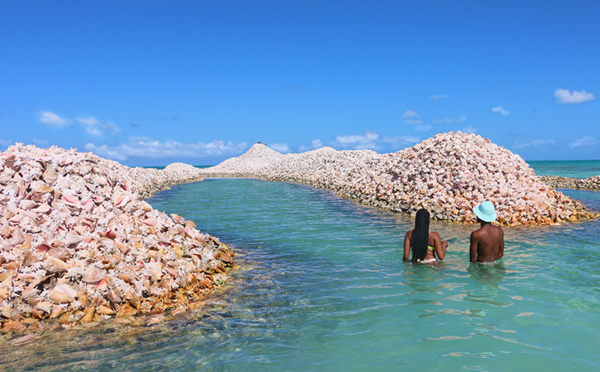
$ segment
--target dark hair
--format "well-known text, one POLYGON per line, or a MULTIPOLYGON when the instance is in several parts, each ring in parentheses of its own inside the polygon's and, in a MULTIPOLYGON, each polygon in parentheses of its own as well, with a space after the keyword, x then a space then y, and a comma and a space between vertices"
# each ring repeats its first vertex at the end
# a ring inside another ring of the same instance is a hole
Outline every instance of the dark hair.
POLYGON ((415 227, 412 234, 411 239, 411 243, 413 254, 412 260, 415 261, 424 260, 426 256, 428 248, 429 234, 429 228, 430 216, 429 212, 425 209, 420 209, 417 213, 415 219, 415 227))

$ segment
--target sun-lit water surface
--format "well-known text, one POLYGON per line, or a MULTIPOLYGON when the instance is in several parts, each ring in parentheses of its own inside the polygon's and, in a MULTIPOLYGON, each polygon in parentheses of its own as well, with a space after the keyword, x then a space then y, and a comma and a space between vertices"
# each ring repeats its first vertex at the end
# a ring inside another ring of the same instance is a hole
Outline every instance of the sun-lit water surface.
MULTIPOLYGON (((433 265, 418 265, 402 262, 401 244, 405 232, 413 226, 413 219, 337 198, 331 192, 293 184, 234 179, 214 180, 174 187, 149 200, 153 207, 194 220, 202 231, 218 236, 236 251, 236 261, 240 268, 233 272, 230 284, 218 293, 201 309, 178 315, 161 324, 135 327, 111 323, 92 326, 84 330, 56 330, 36 339, 4 338, 0 366, 7 370, 234 370, 359 370, 370 369, 391 370, 415 368, 422 370, 522 370, 524 364, 550 370, 597 370, 600 365, 600 285, 600 221, 552 227, 506 229, 506 253, 501 265, 477 267, 468 263, 468 236, 475 227, 435 222, 432 227, 451 243, 445 262, 433 265)), ((561 190, 585 202, 587 206, 600 211, 600 192, 561 190)))

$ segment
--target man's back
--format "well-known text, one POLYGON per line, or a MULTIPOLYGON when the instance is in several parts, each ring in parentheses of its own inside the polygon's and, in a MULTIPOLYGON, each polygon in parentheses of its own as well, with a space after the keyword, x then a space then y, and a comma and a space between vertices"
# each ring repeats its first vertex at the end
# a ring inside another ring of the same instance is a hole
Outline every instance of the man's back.
POLYGON ((492 225, 491 223, 482 223, 481 228, 475 231, 471 234, 470 255, 470 262, 484 262, 495 261, 503 257, 504 245, 504 236, 503 231, 500 227, 492 225))

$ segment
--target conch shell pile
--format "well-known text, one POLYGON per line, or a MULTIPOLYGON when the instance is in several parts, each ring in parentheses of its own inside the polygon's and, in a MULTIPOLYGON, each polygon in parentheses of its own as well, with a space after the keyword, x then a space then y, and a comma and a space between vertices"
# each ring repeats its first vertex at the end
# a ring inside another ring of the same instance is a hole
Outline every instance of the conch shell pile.
POLYGON ((255 144, 245 155, 230 159, 214 167, 201 169, 207 176, 240 177, 250 177, 269 180, 303 183, 336 191, 341 196, 356 199, 363 203, 399 212, 414 214, 419 208, 429 209, 433 219, 467 223, 474 222, 473 207, 485 200, 489 200, 494 203, 498 216, 497 223, 504 225, 536 225, 557 223, 597 217, 594 213, 585 210, 582 204, 570 198, 541 182, 526 162, 519 156, 479 135, 449 132, 437 135, 414 146, 395 153, 378 154, 370 150, 337 151, 329 146, 299 154, 281 154, 261 144, 255 144))
POLYGON ((600 190, 600 175, 587 178, 574 178, 558 176, 541 176, 540 180, 546 184, 558 188, 581 189, 600 190))
POLYGON ((227 281, 227 273, 233 265, 232 252, 216 238, 198 231, 194 223, 174 214, 168 215, 153 208, 141 198, 174 184, 202 180, 197 168, 183 164, 173 164, 163 169, 130 168, 94 155, 55 147, 45 149, 17 144, 0 154, 0 324, 3 330, 16 331, 41 327, 46 320, 54 319, 64 325, 119 317, 123 320, 137 314, 159 314, 168 309, 181 310, 196 307, 216 287, 227 281))

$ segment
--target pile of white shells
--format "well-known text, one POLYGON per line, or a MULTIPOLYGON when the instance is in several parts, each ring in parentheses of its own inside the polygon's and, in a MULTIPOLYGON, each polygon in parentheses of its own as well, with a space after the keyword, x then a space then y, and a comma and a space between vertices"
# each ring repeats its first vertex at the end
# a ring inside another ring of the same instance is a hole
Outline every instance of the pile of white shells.
POLYGON ((450 132, 437 135, 414 146, 395 153, 379 154, 369 150, 340 151, 327 147, 303 153, 282 155, 260 144, 254 145, 248 153, 215 166, 200 170, 208 176, 221 176, 250 177, 269 180, 304 183, 318 187, 332 189, 342 196, 356 199, 363 203, 399 212, 415 213, 420 208, 427 208, 434 219, 461 222, 474 222, 473 207, 485 200, 493 201, 498 213, 498 223, 506 225, 550 224, 596 217, 593 213, 586 211, 582 205, 541 182, 528 165, 521 157, 477 135, 458 132, 450 132))
POLYGON ((556 188, 584 189, 596 190, 600 190, 600 175, 583 179, 558 176, 541 176, 540 180, 546 184, 556 188))
POLYGON ((231 252, 218 239, 198 231, 194 223, 174 214, 168 215, 154 209, 140 197, 175 184, 203 179, 195 167, 183 164, 173 164, 164 169, 129 168, 91 154, 53 147, 45 149, 17 144, 0 154, 0 323, 4 331, 35 329, 51 318, 64 325, 101 320, 117 316, 123 321, 137 314, 159 314, 168 309, 181 310, 196 307, 214 288, 227 280, 227 273, 233 264, 231 252))

